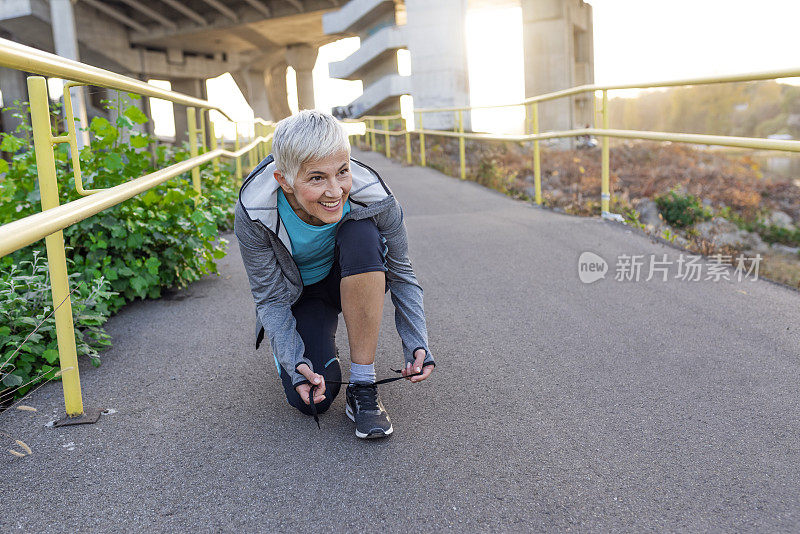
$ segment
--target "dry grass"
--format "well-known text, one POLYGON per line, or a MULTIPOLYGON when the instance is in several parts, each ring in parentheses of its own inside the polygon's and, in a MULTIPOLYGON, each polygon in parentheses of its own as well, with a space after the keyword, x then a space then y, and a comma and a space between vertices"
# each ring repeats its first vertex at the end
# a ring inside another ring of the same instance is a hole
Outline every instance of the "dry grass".
MULTIPOLYGON (((800 219, 800 180, 791 180, 765 174, 751 158, 731 155, 680 144, 641 142, 626 142, 613 145, 610 154, 610 168, 611 212, 626 213, 638 200, 655 197, 677 187, 708 202, 716 209, 726 206, 744 220, 753 221, 762 213, 774 210, 784 211, 796 220, 800 219)), ((599 148, 584 150, 556 150, 543 148, 541 160, 543 201, 546 206, 579 216, 600 216, 601 154, 599 148)), ((467 178, 520 199, 529 200, 533 197, 533 146, 507 142, 466 141, 467 178)), ((426 138, 427 165, 451 176, 459 176, 458 139, 430 136, 426 138)), ((800 290, 800 257, 793 259, 785 255, 764 253, 759 275, 800 290)), ((707 256, 718 254, 734 256, 742 252, 732 247, 720 247, 711 242, 689 235, 689 251, 707 256)), ((397 136, 392 142, 392 157, 405 163, 405 139, 397 136)), ((418 165, 419 145, 417 137, 412 135, 412 151, 414 163, 418 165)), ((383 152, 383 144, 380 138, 378 150, 383 152)))

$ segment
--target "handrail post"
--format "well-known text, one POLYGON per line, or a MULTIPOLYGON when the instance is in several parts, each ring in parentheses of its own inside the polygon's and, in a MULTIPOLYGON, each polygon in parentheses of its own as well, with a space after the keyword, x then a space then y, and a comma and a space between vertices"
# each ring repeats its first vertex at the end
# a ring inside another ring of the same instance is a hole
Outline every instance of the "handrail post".
MULTIPOLYGON (((263 160, 266 156, 266 142, 262 140, 258 145, 259 149, 259 162, 263 160)), ((259 137, 266 137, 266 126, 259 123, 259 137)))
POLYGON ((389 120, 384 118, 383 123, 385 133, 384 138, 385 136, 385 153, 387 158, 391 157, 390 145, 389 126, 389 120))
MULTIPOLYGON (((242 167, 240 155, 235 158, 236 178, 236 182, 237 186, 240 186, 242 182, 242 167)), ((239 134, 238 123, 234 123, 235 129, 235 138, 234 149, 237 153, 240 149, 240 143, 239 134)))
POLYGON ((423 120, 423 113, 420 113, 419 116, 420 141, 420 156, 421 164, 424 168, 426 165, 425 139, 423 120))
POLYGON ((462 180, 466 179, 465 145, 465 140, 463 136, 464 132, 463 121, 463 110, 458 110, 458 130, 461 135, 459 137, 459 145, 460 167, 460 177, 462 180))
POLYGON ((206 127, 206 123, 205 116, 206 110, 201 107, 198 111, 200 119, 200 145, 202 148, 202 152, 199 153, 205 153, 207 150, 206 127))
POLYGON ((377 143, 376 134, 374 130, 375 128, 375 122, 374 118, 369 120, 371 132, 371 145, 370 147, 372 151, 376 151, 377 149, 377 143))
MULTIPOLYGON (((209 132, 212 152, 218 149, 218 141, 215 132, 215 127, 213 121, 211 121, 210 112, 209 115, 209 132)), ((212 161, 212 165, 213 171, 215 175, 215 181, 219 179, 218 177, 220 169, 220 162, 219 157, 215 157, 212 161)))
POLYGON ((411 144, 410 137, 410 133, 408 129, 408 124, 407 119, 403 118, 403 123, 405 134, 406 159, 408 165, 412 164, 411 144))
MULTIPOLYGON (((194 157, 198 156, 198 142, 197 137, 198 133, 196 113, 196 109, 193 107, 187 107, 187 124, 189 132, 190 155, 194 158, 194 157)), ((197 165, 191 171, 194 190, 198 193, 195 199, 195 204, 199 204, 201 191, 200 169, 197 165)))
POLYGON ((531 127, 532 117, 532 111, 533 103, 529 102, 525 104, 525 121, 524 132, 526 135, 531 133, 532 129, 531 127))
MULTIPOLYGON (((601 190, 601 216, 609 212, 610 196, 609 178, 610 172, 609 136, 603 136, 602 143, 602 167, 601 190)), ((607 90, 602 90, 602 128, 607 131, 609 127, 608 106, 608 97, 607 90)))
MULTIPOLYGON (((534 140, 534 177, 535 201, 537 205, 542 205, 541 182, 541 173, 540 142, 538 138, 534 140)), ((539 133, 539 124, 538 103, 533 103, 532 108, 532 119, 533 133, 538 136, 539 133)))
MULTIPOLYGON (((45 238, 52 297, 55 315, 58 348, 66 413, 69 418, 83 415, 83 406, 79 375, 73 320, 65 253, 63 231, 59 230, 45 238)), ((54 156, 46 79, 40 76, 32 76, 27 79, 28 86, 35 153, 38 175, 42 212, 59 206, 59 197, 54 156)))

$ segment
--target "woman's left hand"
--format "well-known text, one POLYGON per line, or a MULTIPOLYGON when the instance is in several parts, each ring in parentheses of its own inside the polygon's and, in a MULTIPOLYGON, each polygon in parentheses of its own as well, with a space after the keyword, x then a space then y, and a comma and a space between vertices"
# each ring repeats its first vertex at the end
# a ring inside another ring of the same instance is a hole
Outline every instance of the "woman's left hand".
POLYGON ((415 383, 425 380, 433 371, 435 367, 434 365, 428 365, 423 367, 423 363, 426 356, 426 352, 425 349, 419 349, 414 353, 415 359, 413 366, 411 363, 407 363, 406 367, 402 370, 402 375, 408 380, 415 383), (416 376, 410 376, 415 375, 420 372, 423 374, 416 376))

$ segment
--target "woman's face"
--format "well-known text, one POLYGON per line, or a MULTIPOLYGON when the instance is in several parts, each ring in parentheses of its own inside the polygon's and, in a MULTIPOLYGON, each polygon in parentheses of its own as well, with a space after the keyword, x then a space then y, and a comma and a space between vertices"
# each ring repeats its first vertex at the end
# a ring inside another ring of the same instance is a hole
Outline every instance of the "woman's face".
POLYGON ((293 186, 289 186, 285 179, 278 171, 274 175, 280 184, 289 203, 301 219, 310 224, 319 226, 338 222, 342 216, 344 204, 348 198, 352 185, 352 176, 350 172, 350 160, 347 152, 343 151, 319 160, 303 163, 294 182, 293 186))

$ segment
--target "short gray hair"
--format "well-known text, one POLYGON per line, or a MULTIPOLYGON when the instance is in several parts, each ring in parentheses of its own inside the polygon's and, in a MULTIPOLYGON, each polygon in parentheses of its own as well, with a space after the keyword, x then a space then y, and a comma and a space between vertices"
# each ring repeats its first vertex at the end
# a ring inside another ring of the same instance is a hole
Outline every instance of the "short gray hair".
POLYGON ((348 137, 340 123, 330 114, 315 110, 304 110, 278 122, 273 136, 272 151, 277 170, 283 174, 289 184, 293 185, 302 164, 307 162, 319 160, 341 151, 346 151, 349 157, 350 147, 348 137))

